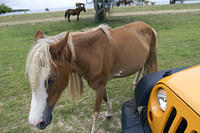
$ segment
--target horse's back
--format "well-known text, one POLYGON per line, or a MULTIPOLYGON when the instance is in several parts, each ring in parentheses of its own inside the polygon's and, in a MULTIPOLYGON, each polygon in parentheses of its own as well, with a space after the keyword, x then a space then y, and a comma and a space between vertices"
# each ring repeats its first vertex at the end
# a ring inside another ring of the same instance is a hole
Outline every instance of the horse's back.
POLYGON ((66 10, 66 14, 67 13, 71 15, 76 15, 76 10, 74 9, 70 9, 66 10))
POLYGON ((115 47, 119 47, 119 48, 123 47, 132 48, 140 48, 145 50, 146 51, 150 50, 148 48, 150 44, 152 38, 153 30, 151 27, 146 24, 142 22, 135 22, 113 29, 111 29, 110 32, 113 39, 113 41, 112 45, 115 47))
POLYGON ((135 22, 124 25, 114 29, 113 28, 111 32, 115 35, 118 36, 125 36, 132 35, 130 36, 137 35, 139 33, 151 33, 152 29, 150 26, 143 22, 139 21, 137 22, 135 22))

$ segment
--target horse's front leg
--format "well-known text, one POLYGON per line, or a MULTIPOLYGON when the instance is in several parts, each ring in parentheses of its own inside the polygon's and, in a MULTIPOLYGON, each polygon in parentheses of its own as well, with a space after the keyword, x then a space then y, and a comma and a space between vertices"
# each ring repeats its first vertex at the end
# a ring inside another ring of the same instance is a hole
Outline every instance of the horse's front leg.
POLYGON ((77 21, 79 21, 79 14, 77 14, 77 21))
POLYGON ((105 119, 108 120, 112 117, 111 109, 112 111, 112 104, 109 99, 109 96, 108 98, 106 91, 104 97, 105 98, 103 98, 106 103, 106 106, 105 119))
POLYGON ((97 122, 100 110, 100 108, 102 100, 104 97, 106 93, 105 91, 105 87, 98 87, 100 88, 96 89, 96 95, 95 104, 93 112, 93 121, 92 126, 91 133, 96 133, 97 129, 97 122))
POLYGON ((70 22, 70 14, 68 14, 68 22, 70 22))

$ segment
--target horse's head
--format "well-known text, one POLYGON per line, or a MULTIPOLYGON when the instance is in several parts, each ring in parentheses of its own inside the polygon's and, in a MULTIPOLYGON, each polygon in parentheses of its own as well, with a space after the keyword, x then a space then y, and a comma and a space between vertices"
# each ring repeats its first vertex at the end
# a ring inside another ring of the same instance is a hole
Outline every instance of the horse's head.
POLYGON ((86 11, 85 6, 82 7, 82 8, 85 13, 86 11))
POLYGON ((67 45, 69 33, 62 33, 56 36, 45 38, 43 38, 43 34, 39 29, 35 35, 35 45, 31 50, 27 58, 26 67, 26 73, 29 79, 30 84, 32 89, 32 96, 31 107, 29 115, 29 123, 40 129, 44 129, 48 125, 51 123, 52 116, 52 112, 53 108, 61 93, 66 87, 68 84, 69 79, 70 67, 69 61, 70 59, 71 53, 67 45))

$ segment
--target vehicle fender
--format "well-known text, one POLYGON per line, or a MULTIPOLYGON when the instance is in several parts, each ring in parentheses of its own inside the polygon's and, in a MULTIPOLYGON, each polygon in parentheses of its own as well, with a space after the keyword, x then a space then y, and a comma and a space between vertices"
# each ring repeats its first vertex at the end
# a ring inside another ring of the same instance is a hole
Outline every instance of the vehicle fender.
POLYGON ((190 67, 181 67, 183 68, 178 68, 166 70, 156 72, 150 73, 152 74, 148 74, 144 76, 143 76, 136 86, 135 90, 135 94, 136 102, 137 106, 147 106, 149 99, 150 94, 152 89, 160 79, 161 79, 172 74, 185 69, 190 67))

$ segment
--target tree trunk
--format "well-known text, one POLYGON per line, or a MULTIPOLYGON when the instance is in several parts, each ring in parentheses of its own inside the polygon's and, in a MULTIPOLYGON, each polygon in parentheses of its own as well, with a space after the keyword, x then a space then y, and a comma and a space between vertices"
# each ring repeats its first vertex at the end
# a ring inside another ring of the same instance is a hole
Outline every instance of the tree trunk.
POLYGON ((95 15, 95 21, 99 21, 97 20, 102 21, 105 17, 104 3, 104 0, 94 0, 94 7, 96 12, 95 15))
POLYGON ((93 0, 94 4, 95 12, 96 10, 95 17, 95 21, 101 21, 105 19, 107 11, 109 14, 112 0, 93 0))
POLYGON ((170 4, 175 4, 177 0, 170 0, 170 4))

